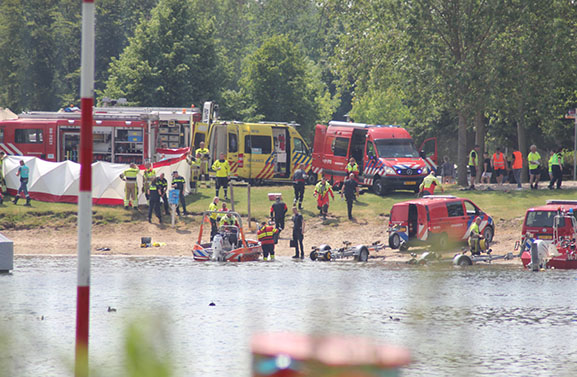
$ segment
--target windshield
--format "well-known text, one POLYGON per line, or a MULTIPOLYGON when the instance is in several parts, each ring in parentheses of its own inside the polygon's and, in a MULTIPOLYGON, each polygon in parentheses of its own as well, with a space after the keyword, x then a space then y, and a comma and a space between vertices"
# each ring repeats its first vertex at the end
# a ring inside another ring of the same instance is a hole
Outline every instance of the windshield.
POLYGON ((375 142, 379 157, 384 158, 409 158, 420 157, 411 139, 376 139, 375 142))
MULTIPOLYGON (((543 228, 548 227, 553 227, 553 222, 556 215, 556 211, 532 211, 527 214, 526 223, 526 227, 539 227, 543 228)), ((564 218, 561 218, 559 226, 564 228, 565 224, 564 218)))

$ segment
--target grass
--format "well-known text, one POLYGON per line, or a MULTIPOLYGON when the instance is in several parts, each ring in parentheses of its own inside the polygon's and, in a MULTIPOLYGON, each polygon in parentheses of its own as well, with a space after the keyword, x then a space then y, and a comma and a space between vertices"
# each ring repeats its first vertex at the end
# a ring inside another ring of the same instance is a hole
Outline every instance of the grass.
MULTIPOLYGON (((497 191, 461 191, 455 186, 450 186, 445 194, 469 198, 483 210, 498 220, 509 220, 523 216, 527 208, 545 204, 547 199, 574 199, 577 190, 568 189, 560 191, 539 190, 534 192, 530 190, 505 192, 497 191)), ((42 227, 55 228, 76 225, 77 206, 72 204, 32 201, 32 207, 26 207, 21 204, 13 205, 6 196, 4 204, 0 206, 0 229, 28 229, 42 227)), ((383 221, 394 203, 415 198, 413 192, 396 192, 383 197, 377 196, 365 190, 354 205, 353 214, 357 220, 369 222, 383 221)), ((269 186, 251 187, 251 217, 260 221, 268 217, 272 202, 268 200, 268 193, 281 193, 290 210, 294 196, 292 186, 269 186)), ((146 221, 147 207, 141 207, 140 211, 124 210, 122 206, 93 206, 93 224, 102 225, 146 221)), ((198 193, 187 196, 187 210, 195 215, 207 209, 215 193, 214 188, 201 188, 198 193)), ((330 202, 329 213, 337 217, 326 220, 325 225, 336 226, 346 219, 346 203, 335 191, 335 200, 330 202)), ((235 210, 244 216, 248 215, 247 195, 249 189, 245 186, 234 186, 235 210)), ((316 217, 318 212, 312 186, 306 186, 303 214, 305 218, 316 217)), ((193 216, 181 220, 186 224, 193 222, 193 216)), ((228 208, 233 205, 228 201, 228 208)))

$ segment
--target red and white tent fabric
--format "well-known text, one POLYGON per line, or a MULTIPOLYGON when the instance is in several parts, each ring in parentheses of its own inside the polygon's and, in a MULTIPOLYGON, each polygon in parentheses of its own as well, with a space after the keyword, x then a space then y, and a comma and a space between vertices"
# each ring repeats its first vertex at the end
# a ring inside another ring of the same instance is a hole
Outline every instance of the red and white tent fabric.
MULTIPOLYGON (((7 156, 3 164, 6 181, 9 194, 14 195, 20 186, 20 180, 16 173, 18 169, 20 160, 24 160, 30 171, 28 190, 32 199, 41 201, 56 202, 76 203, 79 190, 80 164, 69 161, 56 163, 45 161, 35 157, 13 156, 7 156)), ((97 162, 92 164, 92 195, 94 204, 113 205, 123 205, 125 182, 120 179, 120 174, 126 170, 129 166, 125 164, 116 164, 105 162, 97 162)), ((158 177, 163 172, 170 188, 172 172, 176 171, 189 182, 190 176, 190 168, 186 161, 185 155, 179 157, 152 164, 158 177)), ((139 192, 138 199, 139 204, 146 204, 145 194, 141 192, 143 175, 139 175, 137 179, 139 192)), ((185 184, 185 194, 189 192, 189 187, 185 184)), ((140 170, 144 170, 144 166, 140 166, 140 170)))

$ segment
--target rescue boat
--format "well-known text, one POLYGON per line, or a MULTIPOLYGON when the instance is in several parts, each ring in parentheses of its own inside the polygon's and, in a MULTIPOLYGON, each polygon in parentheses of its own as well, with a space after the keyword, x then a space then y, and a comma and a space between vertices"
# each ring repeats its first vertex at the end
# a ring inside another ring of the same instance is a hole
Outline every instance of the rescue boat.
POLYGON ((543 269, 577 269, 577 221, 574 216, 572 208, 568 211, 559 210, 554 219, 553 226, 553 241, 540 240, 538 239, 531 242, 524 242, 521 258, 524 267, 536 271, 543 269), (572 226, 572 236, 560 236, 559 231, 568 221, 572 226))
POLYGON ((218 211, 205 211, 203 214, 203 220, 200 227, 197 241, 193 246, 193 257, 195 261, 220 261, 239 262, 254 261, 258 260, 262 251, 261 243, 256 240, 246 239, 242 227, 242 220, 239 214, 235 212, 227 212, 235 218, 237 225, 230 225, 220 226, 217 233, 210 242, 202 242, 204 224, 210 224, 210 215, 214 213, 221 215, 225 213, 218 211))

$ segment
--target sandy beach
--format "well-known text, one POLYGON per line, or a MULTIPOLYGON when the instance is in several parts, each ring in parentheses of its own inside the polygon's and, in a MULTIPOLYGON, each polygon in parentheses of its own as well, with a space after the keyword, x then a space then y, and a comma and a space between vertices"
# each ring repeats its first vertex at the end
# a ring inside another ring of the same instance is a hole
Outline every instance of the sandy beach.
MULTIPOLYGON (((95 225, 93 229, 92 248, 93 255, 174 256, 191 256, 192 244, 197 241, 200 222, 199 216, 188 216, 193 221, 189 223, 178 222, 174 228, 170 224, 166 225, 145 222, 101 225, 95 225), (152 241, 165 244, 159 247, 140 248, 141 237, 151 237, 152 241)), ((388 246, 388 235, 386 231, 387 218, 383 215, 371 221, 352 222, 339 218, 341 224, 337 224, 337 218, 329 216, 325 221, 319 218, 307 219, 304 243, 307 254, 311 247, 325 243, 334 247, 340 247, 343 241, 350 241, 353 245, 362 244, 370 244, 379 240, 388 246)), ((14 251, 16 255, 35 254, 40 255, 77 254, 77 231, 75 226, 68 227, 31 229, 23 230, 2 230, 3 234, 14 241, 14 251)), ((513 251, 515 242, 520 236, 520 227, 522 218, 510 220, 495 219, 497 225, 493 248, 495 254, 502 254, 513 251)), ((290 219, 287 223, 287 229, 283 231, 276 249, 277 255, 285 256, 294 255, 294 249, 289 247, 289 239, 292 233, 290 219)), ((410 253, 387 248, 378 255, 384 255, 389 260, 403 261, 411 258, 410 253)), ((255 222, 252 231, 245 228, 247 238, 256 239, 255 222)), ((419 253, 427 248, 412 248, 409 250, 419 253)), ((445 252, 445 256, 450 256, 460 249, 445 252)), ((518 260, 510 263, 520 263, 518 260)))

